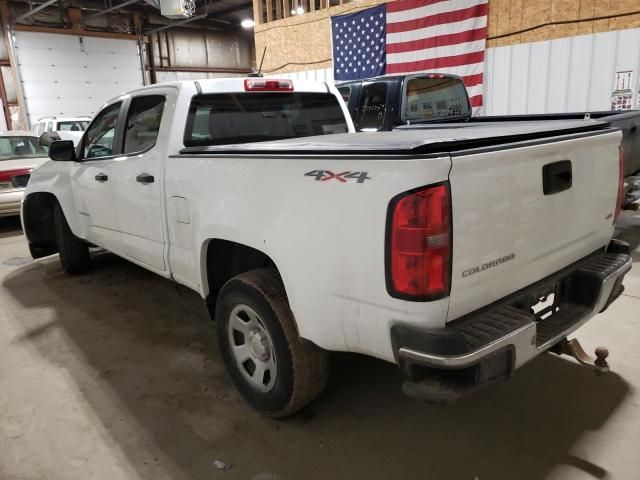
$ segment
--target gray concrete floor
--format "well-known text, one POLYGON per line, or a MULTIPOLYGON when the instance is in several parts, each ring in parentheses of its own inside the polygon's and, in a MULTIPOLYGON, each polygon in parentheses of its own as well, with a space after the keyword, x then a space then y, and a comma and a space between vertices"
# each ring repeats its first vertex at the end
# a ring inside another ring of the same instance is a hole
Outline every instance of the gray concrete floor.
POLYGON ((578 332, 584 347, 609 346, 613 372, 600 378, 571 360, 546 354, 519 371, 514 378, 447 407, 420 404, 402 396, 400 376, 393 365, 355 355, 334 355, 331 381, 325 393, 303 413, 284 422, 262 418, 245 405, 226 378, 215 345, 215 332, 198 295, 106 253, 99 256, 92 274, 69 278, 60 271, 57 257, 31 262, 18 220, 0 218, 0 480, 62 479, 66 480, 115 479, 391 479, 640 479, 640 231, 640 217, 625 219, 621 234, 635 246, 635 268, 627 278, 624 297, 578 332), (215 459, 233 465, 227 471, 215 468, 215 459))

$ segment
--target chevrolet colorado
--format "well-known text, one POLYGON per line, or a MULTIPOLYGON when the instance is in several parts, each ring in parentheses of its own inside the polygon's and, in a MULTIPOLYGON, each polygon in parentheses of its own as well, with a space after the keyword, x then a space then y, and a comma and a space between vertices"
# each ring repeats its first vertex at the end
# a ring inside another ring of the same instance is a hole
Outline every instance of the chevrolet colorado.
POLYGON ((566 337, 616 299, 622 291, 622 280, 631 265, 628 245, 612 239, 613 224, 620 209, 621 180, 620 131, 598 121, 567 121, 546 125, 525 122, 465 129, 419 130, 356 134, 337 88, 318 82, 247 78, 168 83, 139 89, 109 101, 90 124, 76 151, 70 141, 54 142, 49 149, 52 160, 33 172, 22 207, 23 226, 34 259, 58 252, 63 270, 71 274, 90 268, 90 247, 99 246, 200 293, 217 323, 217 340, 227 371, 244 398, 257 410, 274 417, 288 416, 313 400, 327 384, 329 351, 358 352, 396 363, 403 374, 405 392, 416 399, 445 402, 509 375, 528 361, 565 341, 566 337))

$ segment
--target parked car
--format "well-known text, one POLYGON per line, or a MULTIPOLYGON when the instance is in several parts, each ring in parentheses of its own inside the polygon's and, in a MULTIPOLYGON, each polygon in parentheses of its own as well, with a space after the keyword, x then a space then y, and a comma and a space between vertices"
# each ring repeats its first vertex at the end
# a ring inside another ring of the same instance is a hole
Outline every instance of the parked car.
POLYGON ((89 245, 98 245, 149 270, 199 292, 217 323, 217 340, 227 371, 244 398, 259 411, 274 417, 288 416, 314 399, 326 385, 329 351, 359 352, 397 364, 405 379, 404 391, 412 397, 435 402, 449 401, 509 375, 547 350, 569 351, 564 339, 621 295, 623 277, 632 265, 628 245, 611 239, 621 200, 620 131, 598 121, 487 124, 475 128, 398 131, 357 135, 337 89, 322 82, 253 78, 174 82, 142 88, 110 100, 94 118, 76 151, 70 141, 53 142, 49 162, 33 173, 22 209, 23 226, 34 259, 59 252, 62 268, 70 274, 88 271, 91 262, 89 245))
POLYGON ((439 73, 421 73, 408 75, 394 75, 339 83, 337 87, 348 106, 350 114, 358 131, 387 131, 399 128, 443 128, 483 126, 492 123, 508 126, 516 122, 543 122, 568 120, 597 119, 607 122, 612 126, 620 128, 623 134, 622 143, 625 163, 624 174, 626 178, 625 204, 629 205, 640 198, 640 191, 634 187, 640 180, 640 110, 618 111, 573 112, 569 113, 489 116, 472 116, 472 107, 462 79, 458 76, 439 73))
POLYGON ((47 155, 47 149, 39 144, 39 139, 30 132, 11 131, 11 132, 0 133, 0 216, 19 215, 21 203, 26 185, 33 170, 49 160, 47 155))
POLYGON ((49 133, 45 136, 46 140, 45 143, 47 144, 54 140, 70 140, 77 144, 89 124, 91 117, 66 117, 62 118, 51 116, 39 119, 32 127, 32 132, 42 138, 42 134, 49 133))

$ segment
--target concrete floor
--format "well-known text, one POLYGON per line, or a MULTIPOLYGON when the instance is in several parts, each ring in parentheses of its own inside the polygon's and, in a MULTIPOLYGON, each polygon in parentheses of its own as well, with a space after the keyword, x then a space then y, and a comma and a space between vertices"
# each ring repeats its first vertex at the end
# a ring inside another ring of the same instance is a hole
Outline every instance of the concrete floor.
POLYGON ((640 335, 640 217, 626 219, 621 235, 634 244, 636 269, 627 277, 625 295, 581 330, 579 337, 590 350, 600 344, 610 347, 613 373, 600 377, 570 360, 546 354, 525 367, 514 378, 447 407, 420 404, 402 396, 400 376, 393 365, 355 355, 334 355, 332 378, 326 392, 302 414, 283 422, 263 418, 246 406, 226 378, 215 345, 214 330, 198 295, 108 254, 100 255, 91 275, 67 278, 60 270, 57 257, 31 262, 17 219, 0 219, 0 480, 37 479, 149 479, 404 479, 640 479, 640 335), (215 459, 231 465, 226 471, 215 468, 215 459))

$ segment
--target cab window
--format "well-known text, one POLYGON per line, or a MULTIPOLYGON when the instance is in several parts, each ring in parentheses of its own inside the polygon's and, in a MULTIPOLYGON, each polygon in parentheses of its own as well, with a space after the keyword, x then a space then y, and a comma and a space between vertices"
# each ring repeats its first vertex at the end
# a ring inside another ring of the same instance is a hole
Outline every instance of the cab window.
POLYGON ((446 77, 442 78, 435 77, 412 78, 407 82, 404 115, 404 121, 425 121, 435 118, 466 115, 470 114, 466 91, 463 81, 457 78, 446 77))
POLYGON ((127 116, 124 149, 124 154, 130 154, 145 151, 151 148, 155 145, 157 139, 165 103, 165 95, 147 95, 145 96, 139 96, 132 99, 127 116))
POLYGON ((83 146, 83 158, 88 159, 110 156, 114 154, 114 140, 116 132, 117 121, 122 102, 119 102, 109 106, 100 112, 87 130, 83 146))
POLYGON ((256 142, 330 134, 345 133, 349 130, 337 97, 328 93, 296 92, 275 93, 233 93, 196 95, 191 102, 184 140, 185 146, 207 146, 256 142))
POLYGON ((362 87, 361 99, 358 111, 356 117, 356 125, 359 130, 377 130, 383 127, 386 108, 387 90, 387 85, 384 83, 373 83, 362 87))

